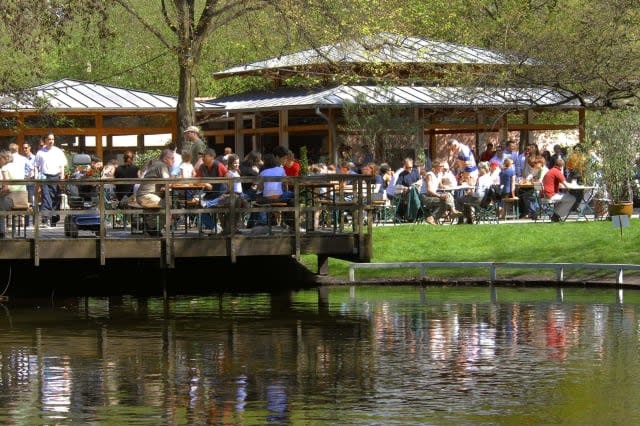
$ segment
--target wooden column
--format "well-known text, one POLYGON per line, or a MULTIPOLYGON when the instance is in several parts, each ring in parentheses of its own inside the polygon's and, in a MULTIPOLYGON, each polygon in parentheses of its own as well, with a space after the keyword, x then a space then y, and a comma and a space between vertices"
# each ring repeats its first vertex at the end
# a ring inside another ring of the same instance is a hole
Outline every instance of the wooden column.
MULTIPOLYGON (((528 126, 528 124, 533 124, 533 123, 535 119, 535 112, 533 109, 529 109, 526 113, 525 118, 525 122, 528 126)), ((534 138, 533 131, 526 131, 525 133, 526 137, 525 141, 527 145, 528 144, 534 140, 534 138)))
MULTIPOLYGON (((425 150, 424 139, 425 141, 424 134, 424 124, 423 126, 424 111, 420 108, 415 107, 414 110, 414 118, 418 124, 415 137, 416 137, 415 146, 419 148, 420 152, 416 152, 416 160, 424 155, 425 150)), ((425 162, 424 167, 427 162, 427 159, 425 157, 425 162)))
POLYGON ((499 143, 504 145, 507 142, 508 138, 508 122, 506 113, 501 116, 500 121, 500 125, 499 133, 500 137, 499 139, 499 143))
POLYGON ((103 147, 102 138, 104 134, 103 122, 103 118, 102 114, 96 114, 95 118, 96 120, 96 130, 95 134, 96 142, 96 156, 103 158, 103 147))
POLYGON ((478 158, 479 158, 480 154, 486 150, 486 132, 480 132, 480 127, 484 125, 485 115, 485 111, 478 111, 475 115, 476 127, 475 132, 475 136, 476 144, 475 151, 478 158))
POLYGON ((279 145, 284 147, 288 149, 289 147, 289 141, 287 128, 288 126, 288 110, 280 110, 279 113, 279 145))
POLYGON ((243 120, 242 119, 242 113, 237 113, 233 115, 234 121, 233 120, 234 126, 234 152, 242 159, 246 155, 244 151, 244 138, 242 132, 241 133, 243 120))
POLYGON ((580 143, 584 143, 585 139, 585 109, 581 109, 578 111, 579 115, 578 131, 579 133, 579 141, 580 143))

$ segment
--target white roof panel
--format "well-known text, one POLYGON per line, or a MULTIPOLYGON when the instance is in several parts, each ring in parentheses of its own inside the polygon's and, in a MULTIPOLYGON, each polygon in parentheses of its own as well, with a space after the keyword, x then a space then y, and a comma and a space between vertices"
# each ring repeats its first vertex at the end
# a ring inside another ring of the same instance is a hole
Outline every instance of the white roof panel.
POLYGON ((374 105, 409 105, 425 107, 452 108, 494 108, 498 107, 527 108, 539 106, 563 108, 581 108, 580 103, 569 94, 543 88, 483 88, 416 86, 397 86, 387 87, 375 86, 344 85, 336 87, 312 90, 284 88, 276 91, 250 92, 211 100, 215 104, 222 105, 225 111, 234 112, 264 110, 295 109, 321 107, 339 107, 348 102, 359 102, 374 105))
POLYGON ((311 49, 283 56, 227 69, 213 74, 216 78, 229 75, 247 73, 263 70, 333 63, 389 63, 466 64, 502 65, 514 64, 518 62, 517 58, 484 49, 450 43, 386 33, 382 33, 378 35, 366 37, 359 41, 351 41, 322 46, 316 49, 311 49))
MULTIPOLYGON (((38 98, 47 100, 50 104, 50 108, 59 110, 174 110, 177 106, 177 97, 153 93, 70 79, 64 79, 32 88, 27 91, 38 98)), ((2 105, 3 109, 17 109, 21 110, 38 109, 31 101, 16 101, 12 98, 6 97, 2 105)), ((220 109, 215 103, 196 102, 195 107, 200 110, 209 109, 220 109)))

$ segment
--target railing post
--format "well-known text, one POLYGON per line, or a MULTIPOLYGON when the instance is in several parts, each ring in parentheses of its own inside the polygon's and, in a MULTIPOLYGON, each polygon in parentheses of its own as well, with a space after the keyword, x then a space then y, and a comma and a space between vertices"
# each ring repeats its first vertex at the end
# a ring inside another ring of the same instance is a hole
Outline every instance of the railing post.
POLYGON ((351 282, 355 282, 355 264, 354 266, 353 264, 349 266, 349 272, 348 270, 349 276, 350 283, 351 282))
POLYGON ((558 267, 556 270, 556 280, 560 282, 562 282, 564 279, 564 268, 562 267, 558 267))
POLYGON ((617 271, 616 283, 619 284, 623 284, 623 277, 624 273, 622 268, 619 268, 617 271))
POLYGON ((425 279, 426 273, 426 263, 422 263, 420 267, 420 278, 421 280, 425 279))
POLYGON ((495 264, 495 263, 489 266, 489 280, 490 282, 494 282, 497 278, 497 268, 495 264))

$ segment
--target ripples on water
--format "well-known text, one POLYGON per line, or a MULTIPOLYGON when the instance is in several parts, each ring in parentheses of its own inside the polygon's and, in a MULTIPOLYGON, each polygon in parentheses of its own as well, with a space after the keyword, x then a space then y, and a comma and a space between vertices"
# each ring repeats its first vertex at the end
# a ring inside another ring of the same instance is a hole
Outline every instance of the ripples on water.
POLYGON ((460 424, 637 423, 640 417, 635 401, 638 393, 640 293, 628 290, 535 289, 375 287, 350 289, 345 287, 282 294, 220 295, 163 299, 109 298, 80 298, 46 302, 31 300, 5 305, 0 318, 0 424, 6 424, 277 424, 460 424))

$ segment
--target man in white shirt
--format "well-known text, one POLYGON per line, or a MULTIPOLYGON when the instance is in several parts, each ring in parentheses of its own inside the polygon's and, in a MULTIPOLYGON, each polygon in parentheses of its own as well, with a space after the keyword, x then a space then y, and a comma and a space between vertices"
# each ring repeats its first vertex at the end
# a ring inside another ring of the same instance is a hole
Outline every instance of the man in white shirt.
POLYGON ((41 210, 43 217, 43 227, 55 226, 60 216, 51 212, 60 209, 61 195, 61 190, 58 182, 64 178, 64 170, 67 164, 67 160, 63 151, 55 145, 55 136, 51 132, 45 139, 45 145, 38 151, 34 162, 37 172, 39 178, 52 182, 41 186, 42 196, 41 210))

